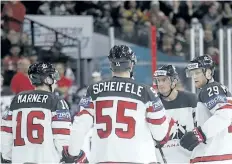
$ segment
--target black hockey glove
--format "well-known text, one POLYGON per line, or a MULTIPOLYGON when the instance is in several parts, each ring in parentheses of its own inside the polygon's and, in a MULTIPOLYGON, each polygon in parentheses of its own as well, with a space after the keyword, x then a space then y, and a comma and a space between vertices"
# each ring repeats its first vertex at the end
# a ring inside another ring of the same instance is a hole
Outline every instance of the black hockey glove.
POLYGON ((1 163, 12 163, 12 161, 10 160, 3 159, 1 155, 1 163))
POLYGON ((71 156, 68 151, 68 147, 66 145, 64 148, 63 146, 62 157, 62 158, 60 162, 65 163, 78 163, 76 164, 83 163, 88 163, 87 157, 86 156, 84 152, 84 151, 81 150, 78 156, 71 156))
POLYGON ((206 137, 203 132, 202 133, 201 127, 196 127, 198 128, 194 128, 193 131, 188 132, 182 137, 180 141, 180 145, 184 148, 190 151, 191 151, 197 146, 201 143, 206 143, 206 137))

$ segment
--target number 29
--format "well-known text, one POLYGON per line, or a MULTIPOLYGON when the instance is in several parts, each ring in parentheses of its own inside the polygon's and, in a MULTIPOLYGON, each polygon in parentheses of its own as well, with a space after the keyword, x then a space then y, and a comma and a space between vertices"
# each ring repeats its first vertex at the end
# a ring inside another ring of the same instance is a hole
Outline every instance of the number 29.
POLYGON ((215 86, 207 88, 209 98, 210 97, 214 95, 214 94, 218 95, 219 94, 219 90, 218 86, 215 86))

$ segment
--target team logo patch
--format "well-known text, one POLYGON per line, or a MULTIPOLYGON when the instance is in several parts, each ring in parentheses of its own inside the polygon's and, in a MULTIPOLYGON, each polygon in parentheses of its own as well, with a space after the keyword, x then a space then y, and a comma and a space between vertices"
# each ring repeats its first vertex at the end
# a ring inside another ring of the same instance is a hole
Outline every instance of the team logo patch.
POLYGON ((199 68, 198 63, 192 63, 187 65, 187 69, 189 69, 190 70, 199 68))
POLYGON ((163 109, 164 108, 163 105, 162 101, 159 99, 157 101, 153 101, 152 104, 154 111, 159 111, 163 109))
POLYGON ((222 103, 227 103, 227 99, 226 96, 222 95, 218 95, 214 97, 213 97, 207 102, 206 103, 207 108, 210 109, 214 108, 217 104, 222 103))
POLYGON ((68 110, 56 110, 57 118, 59 120, 64 120, 71 119, 71 118, 70 114, 68 110))
POLYGON ((89 107, 90 104, 92 100, 91 97, 84 97, 80 100, 79 105, 85 108, 89 107))
POLYGON ((2 119, 6 119, 8 116, 8 110, 7 110, 3 112, 2 115, 2 119))
POLYGON ((7 116, 12 116, 12 111, 11 111, 8 109, 2 112, 2 119, 7 119, 9 117, 7 116))

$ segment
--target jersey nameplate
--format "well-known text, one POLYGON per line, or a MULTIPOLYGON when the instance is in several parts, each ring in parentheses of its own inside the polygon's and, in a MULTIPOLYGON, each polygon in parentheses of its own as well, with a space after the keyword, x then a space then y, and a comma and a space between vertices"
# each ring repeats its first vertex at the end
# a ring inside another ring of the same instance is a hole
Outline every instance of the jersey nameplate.
POLYGON ((40 94, 27 94, 29 95, 25 94, 27 95, 18 95, 17 100, 18 103, 47 103, 48 95, 40 94))
POLYGON ((93 93, 96 94, 100 93, 104 91, 119 92, 123 92, 130 93, 136 95, 140 97, 142 96, 142 91, 143 87, 141 86, 136 86, 136 85, 132 83, 120 82, 101 82, 103 83, 94 84, 93 87, 93 93))

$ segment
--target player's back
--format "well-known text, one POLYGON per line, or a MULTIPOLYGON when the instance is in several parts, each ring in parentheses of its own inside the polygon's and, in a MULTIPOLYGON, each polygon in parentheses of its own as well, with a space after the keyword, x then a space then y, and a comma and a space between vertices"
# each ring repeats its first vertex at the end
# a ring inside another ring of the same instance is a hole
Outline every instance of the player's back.
POLYGON ((91 149, 90 162, 118 162, 141 163, 157 162, 156 161, 154 142, 146 121, 146 112, 147 108, 145 104, 148 100, 147 86, 138 84, 134 80, 127 78, 113 77, 112 79, 100 82, 89 87, 87 95, 91 95, 92 100, 95 111, 93 133, 91 149))
POLYGON ((58 129, 52 129, 52 122, 53 116, 59 117, 54 114, 56 106, 58 102, 58 97, 49 92, 36 90, 34 91, 22 92, 15 96, 11 104, 10 110, 8 114, 9 120, 12 115, 12 132, 14 140, 13 139, 12 158, 12 162, 23 163, 27 162, 38 163, 46 163, 59 162, 60 156, 57 151, 54 145, 53 136, 53 132, 58 129))

